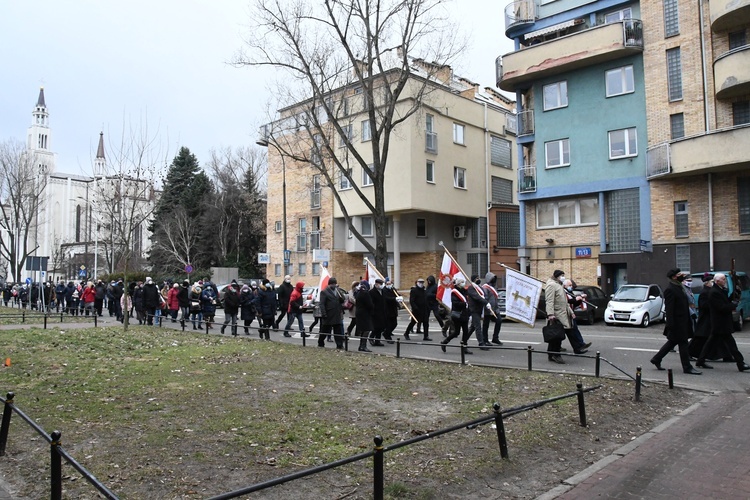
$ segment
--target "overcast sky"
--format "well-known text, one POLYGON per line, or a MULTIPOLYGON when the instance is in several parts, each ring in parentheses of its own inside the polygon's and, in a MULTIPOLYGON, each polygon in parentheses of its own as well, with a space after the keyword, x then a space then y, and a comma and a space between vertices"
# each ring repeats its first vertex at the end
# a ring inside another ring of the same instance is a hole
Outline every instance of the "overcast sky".
MULTIPOLYGON (((151 135, 158 134, 169 162, 180 146, 187 146, 203 165, 213 148, 254 144, 258 125, 265 121, 273 73, 252 68, 237 68, 226 64, 241 46, 251 4, 246 0, 130 0, 117 2, 100 0, 0 0, 0 142, 13 138, 24 141, 40 86, 44 86, 51 127, 51 149, 57 153, 57 172, 89 174, 100 131, 104 131, 106 144, 119 138, 124 122, 147 122, 151 135)), ((503 3, 482 0, 454 0, 451 10, 460 29, 469 35, 470 48, 454 66, 455 72, 484 86, 494 87, 494 57, 512 50, 512 44, 504 35, 503 3)))

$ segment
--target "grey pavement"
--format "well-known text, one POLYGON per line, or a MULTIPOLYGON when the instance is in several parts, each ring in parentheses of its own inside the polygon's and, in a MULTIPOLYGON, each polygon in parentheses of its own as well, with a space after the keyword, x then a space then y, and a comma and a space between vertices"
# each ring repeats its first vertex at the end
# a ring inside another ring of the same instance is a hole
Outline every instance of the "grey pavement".
MULTIPOLYGON (((538 500, 562 499, 566 500, 595 498, 632 499, 750 498, 750 454, 747 449, 750 442, 746 430, 750 417, 750 399, 746 391, 750 383, 750 375, 738 373, 731 363, 718 363, 710 375, 717 375, 714 382, 716 392, 624 446, 599 462, 563 481, 560 485, 540 496, 538 500)), ((93 327, 93 322, 77 322, 73 317, 63 323, 51 323, 48 328, 72 328, 93 327)), ((9 485, 0 476, 0 500, 13 499, 9 485)), ((277 331, 271 338, 277 341, 299 343, 301 338, 283 338, 277 331)), ((119 323, 105 315, 99 326, 111 326, 119 323)), ((35 325, 0 325, 0 329, 39 327, 35 325)), ((689 387, 692 379, 683 377, 681 385, 689 387)), ((179 328, 179 324, 165 322, 164 327, 179 328)), ((309 345, 315 344, 316 335, 307 340, 309 345)), ((429 358, 440 358, 439 352, 434 354, 430 351, 429 358)), ((437 336, 430 332, 436 342, 441 335, 436 327, 437 336)), ((394 346, 377 350, 384 353, 392 350, 394 346)), ((496 357, 494 364, 505 364, 496 357)), ((555 369, 550 366, 539 366, 546 370, 555 369)), ((652 374, 644 367, 644 376, 652 374)), ((414 334, 414 340, 422 337, 414 334)), ((192 324, 186 327, 192 331, 192 324)))

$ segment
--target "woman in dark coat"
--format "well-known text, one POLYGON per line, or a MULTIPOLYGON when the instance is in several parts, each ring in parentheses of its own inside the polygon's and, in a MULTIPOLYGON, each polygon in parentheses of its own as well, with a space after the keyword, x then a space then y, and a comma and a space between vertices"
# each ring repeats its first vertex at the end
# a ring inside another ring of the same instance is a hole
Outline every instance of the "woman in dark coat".
POLYGON ((205 321, 207 328, 211 329, 216 310, 217 295, 213 287, 209 286, 205 286, 202 291, 200 298, 204 321, 205 321))
MULTIPOLYGON (((710 290, 713 285, 713 275, 709 273, 705 273, 704 278, 703 289, 699 295, 698 300, 698 318, 694 336, 689 343, 689 351, 692 358, 698 358, 711 332, 711 321, 708 297, 710 290)), ((718 360, 733 361, 732 356, 723 344, 714 344, 710 352, 706 353, 706 360, 718 360)))
POLYGON ((264 279, 262 283, 259 287, 256 303, 257 313, 261 316, 262 322, 262 327, 259 331, 264 336, 266 340, 270 340, 269 329, 273 326, 277 307, 277 301, 275 289, 268 279, 264 279))
POLYGON ((248 285, 243 285, 240 294, 239 302, 240 304, 240 319, 244 321, 244 331, 246 335, 249 335, 249 327, 256 316, 255 301, 255 296, 248 285))
POLYGON ((372 316, 374 311, 374 305, 370 292, 369 281, 363 280, 360 282, 359 289, 355 296, 357 305, 356 310, 356 334, 360 339, 360 344, 358 350, 362 352, 371 352, 367 347, 367 340, 373 328, 372 316))

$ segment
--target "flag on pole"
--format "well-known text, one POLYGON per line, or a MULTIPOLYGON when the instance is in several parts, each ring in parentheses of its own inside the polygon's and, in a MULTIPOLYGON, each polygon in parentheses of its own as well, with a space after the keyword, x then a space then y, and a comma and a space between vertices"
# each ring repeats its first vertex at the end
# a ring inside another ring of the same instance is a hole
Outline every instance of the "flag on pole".
POLYGON ((326 267, 321 267, 321 272, 317 295, 314 299, 319 300, 320 293, 326 288, 327 288, 330 277, 330 275, 326 267))
POLYGON ((542 289, 542 282, 534 278, 507 267, 506 266, 506 318, 527 324, 532 327, 535 323, 537 308, 542 289))
POLYGON ((369 282, 371 289, 375 284, 375 280, 382 277, 381 275, 369 260, 370 259, 366 259, 366 265, 364 280, 369 282))
POLYGON ((451 309, 451 292, 454 286, 453 281, 456 278, 461 278, 466 279, 461 272, 458 265, 453 260, 447 252, 444 255, 441 267, 438 287, 437 298, 449 309, 451 309))

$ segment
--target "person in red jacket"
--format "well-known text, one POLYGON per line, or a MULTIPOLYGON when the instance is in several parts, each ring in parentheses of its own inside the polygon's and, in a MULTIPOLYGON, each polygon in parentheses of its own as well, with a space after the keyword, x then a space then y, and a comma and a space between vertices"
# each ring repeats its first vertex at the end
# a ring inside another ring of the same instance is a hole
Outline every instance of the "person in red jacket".
POLYGON ((308 337, 309 335, 305 333, 305 329, 302 312, 302 307, 304 299, 302 293, 305 283, 299 280, 296 284, 289 298, 289 304, 287 310, 287 323, 284 329, 284 337, 291 337, 289 330, 293 323, 295 318, 297 319, 301 337, 308 337))
POLYGON ((90 313, 95 315, 94 308, 95 298, 96 294, 95 287, 93 282, 88 282, 84 288, 81 294, 81 302, 84 304, 85 314, 87 317, 90 313))

